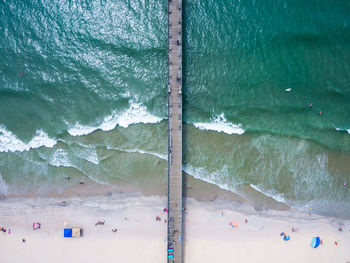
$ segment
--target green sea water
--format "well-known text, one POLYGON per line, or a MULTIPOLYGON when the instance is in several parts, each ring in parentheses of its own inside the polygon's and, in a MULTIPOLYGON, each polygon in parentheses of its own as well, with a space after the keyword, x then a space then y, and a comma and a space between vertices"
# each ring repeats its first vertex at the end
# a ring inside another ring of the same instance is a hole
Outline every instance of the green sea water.
MULTIPOLYGON (((345 217, 350 217, 350 133, 350 1, 319 1, 271 1, 207 0, 203 1, 184 1, 183 28, 184 73, 184 171, 196 177, 245 196, 239 189, 243 185, 249 185, 264 194, 295 207, 306 209, 311 206, 315 212, 345 217)), ((36 192, 40 194, 62 191, 80 179, 89 178, 100 184, 151 186, 165 187, 167 177, 167 2, 158 0, 142 1, 65 1, 16 0, 0 2, 0 192, 6 195, 36 192), (61 183, 68 174, 73 180, 68 183, 61 183)))

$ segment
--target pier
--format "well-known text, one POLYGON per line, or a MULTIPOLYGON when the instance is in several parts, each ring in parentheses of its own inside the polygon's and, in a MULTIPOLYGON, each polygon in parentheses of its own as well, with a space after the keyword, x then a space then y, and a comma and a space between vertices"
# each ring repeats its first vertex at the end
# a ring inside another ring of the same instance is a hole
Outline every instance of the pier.
POLYGON ((168 210, 167 249, 167 263, 183 263, 183 248, 183 229, 182 227, 183 221, 182 212, 183 214, 182 185, 182 0, 168 0, 168 210))

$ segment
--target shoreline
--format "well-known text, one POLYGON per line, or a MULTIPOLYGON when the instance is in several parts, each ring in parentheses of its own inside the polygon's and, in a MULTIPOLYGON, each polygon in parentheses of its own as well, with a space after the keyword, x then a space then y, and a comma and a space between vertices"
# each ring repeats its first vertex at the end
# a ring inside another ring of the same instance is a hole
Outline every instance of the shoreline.
MULTIPOLYGON (((183 177, 184 185, 183 189, 184 199, 188 198, 192 198, 200 202, 209 202, 217 200, 228 201, 253 207, 258 211, 273 209, 272 210, 284 211, 290 209, 289 206, 263 194, 248 186, 242 186, 238 189, 240 194, 222 188, 215 184, 207 182, 201 179, 198 179, 184 172, 183 173, 183 177)), ((86 197, 107 195, 129 193, 140 193, 141 195, 148 196, 157 195, 167 197, 167 185, 163 184, 157 184, 156 187, 148 185, 139 185, 128 183, 119 183, 118 185, 100 184, 87 177, 83 184, 79 184, 79 180, 73 179, 68 181, 62 180, 63 185, 65 182, 67 185, 63 191, 59 191, 42 194, 34 191, 24 194, 8 194, 7 196, 3 196, 2 199, 15 198, 60 198, 62 199, 76 197, 86 197)))
MULTIPOLYGON (((168 201, 166 197, 157 195, 145 196, 138 193, 119 193, 119 194, 78 197, 68 197, 63 204, 61 198, 46 197, 26 198, 9 198, 0 201, 0 214, 1 226, 11 230, 11 234, 6 233, 0 234, 0 245, 6 252, 1 255, 2 262, 47 262, 47 257, 52 262, 137 262, 164 262, 166 255, 166 213, 162 211, 168 201), (63 238, 63 229, 64 223, 70 226, 83 227, 83 237, 72 239, 63 238), (43 225, 40 230, 32 231, 32 222, 39 222, 43 225), (94 226, 98 220, 105 220, 104 226, 94 226), (158 216, 162 218, 160 222, 154 219, 158 216), (111 232, 115 228, 119 230, 115 233, 111 232), (22 238, 26 238, 26 243, 22 243, 22 238)), ((285 211, 268 210, 258 211, 242 203, 219 199, 199 202, 192 198, 187 198, 185 203, 184 228, 184 262, 230 262, 234 257, 236 262, 258 262, 262 259, 266 262, 280 262, 282 257, 284 262, 346 262, 350 260, 350 221, 299 212, 292 209, 285 211), (311 238, 318 234, 323 241, 323 245, 315 249, 311 248, 311 238), (287 242, 281 239, 280 234, 284 230, 292 239, 287 242), (237 223, 238 227, 233 228, 229 223, 237 223), (298 230, 295 233, 291 231, 292 227, 298 230), (339 226, 344 231, 339 231, 339 226)))

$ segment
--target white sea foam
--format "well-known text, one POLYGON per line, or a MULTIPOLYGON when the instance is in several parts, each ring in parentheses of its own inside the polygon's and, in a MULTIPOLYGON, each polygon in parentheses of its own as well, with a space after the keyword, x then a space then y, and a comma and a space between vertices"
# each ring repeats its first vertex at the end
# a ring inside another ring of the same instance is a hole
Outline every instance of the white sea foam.
POLYGON ((137 149, 129 149, 115 148, 108 146, 107 145, 107 149, 111 150, 115 150, 123 152, 134 153, 147 154, 155 156, 159 158, 167 161, 168 159, 168 157, 169 156, 158 153, 149 151, 142 150, 135 148, 137 149))
POLYGON ((36 131, 36 135, 27 143, 24 142, 17 138, 16 135, 6 129, 6 127, 2 125, 0 125, 0 152, 15 152, 17 151, 21 152, 30 150, 32 148, 38 148, 42 146, 48 147, 52 148, 55 144, 56 146, 57 141, 49 137, 46 133, 41 130, 36 131))
POLYGON ((92 148, 79 148, 77 149, 73 149, 75 156, 76 156, 81 159, 85 160, 94 164, 98 165, 99 163, 98 155, 97 154, 96 149, 92 148))
POLYGON ((130 124, 145 123, 156 123, 161 122, 162 118, 155 116, 148 112, 146 107, 140 103, 137 103, 130 99, 129 104, 129 108, 123 112, 119 113, 117 111, 113 111, 112 114, 104 118, 104 120, 97 126, 93 126, 83 125, 78 122, 73 127, 68 129, 68 133, 73 136, 77 136, 86 135, 94 131, 99 129, 105 131, 109 131, 114 129, 118 125, 126 129, 130 124))
POLYGON ((286 203, 286 201, 283 194, 277 193, 275 193, 271 191, 266 191, 262 190, 259 186, 251 184, 250 185, 252 188, 266 196, 267 196, 279 202, 286 203))
POLYGON ((209 183, 214 184, 221 188, 225 190, 233 191, 233 189, 229 187, 228 183, 224 183, 225 180, 227 176, 227 167, 225 166, 221 169, 212 173, 209 173, 205 168, 201 167, 195 167, 191 165, 186 165, 182 167, 183 171, 189 174, 195 178, 209 183))
POLYGON ((168 160, 168 156, 167 155, 163 155, 155 152, 147 151, 136 149, 124 150, 126 149, 117 149, 119 150, 131 153, 136 153, 147 154, 152 155, 164 160, 168 160))
POLYGON ((349 135, 350 133, 350 129, 343 129, 335 127, 336 130, 339 131, 346 131, 349 135))
POLYGON ((6 184, 1 175, 0 173, 0 194, 4 195, 6 196, 8 192, 8 188, 6 184))
MULTIPOLYGON (((190 165, 183 166, 183 171, 184 171, 192 176, 197 179, 216 185, 222 189, 231 191, 232 192, 239 194, 241 194, 234 189, 234 185, 232 188, 229 184, 225 183, 228 171, 227 172, 227 167, 225 166, 221 169, 212 173, 210 173, 203 168, 201 166, 200 168, 194 167, 190 165)), ((249 184, 252 188, 266 196, 270 197, 279 202, 287 203, 286 202, 286 201, 283 195, 284 194, 275 193, 271 191, 265 191, 263 190, 258 186, 251 184, 249 184)))
POLYGON ((73 136, 80 136, 89 134, 98 129, 98 127, 93 127, 81 125, 79 122, 75 122, 77 123, 73 127, 68 130, 68 133, 73 136))
POLYGON ((48 160, 50 165, 58 167, 64 166, 62 167, 71 167, 73 166, 71 162, 67 152, 62 149, 58 149, 50 156, 49 160, 48 160))
POLYGON ((230 122, 228 122, 224 115, 224 113, 219 114, 221 115, 214 116, 211 118, 211 122, 209 123, 203 123, 199 122, 197 123, 193 123, 194 126, 202 130, 210 130, 227 133, 228 134, 242 134, 246 131, 243 129, 241 124, 234 124, 230 122))
MULTIPOLYGON (((86 176, 93 181, 100 184, 109 184, 98 179, 94 173, 90 170, 86 169, 86 167, 84 167, 76 163, 76 159, 70 154, 63 149, 57 149, 48 159, 49 164, 56 167, 69 167, 73 168, 77 170, 86 176)), ((92 157, 87 159, 84 158, 84 159, 93 163, 98 164, 97 155, 96 156, 96 157, 92 155, 92 157)), ((77 157, 81 158, 86 154, 81 154, 83 155, 81 155, 77 157)), ((42 158, 46 159, 48 158, 46 158, 42 156, 42 158)))

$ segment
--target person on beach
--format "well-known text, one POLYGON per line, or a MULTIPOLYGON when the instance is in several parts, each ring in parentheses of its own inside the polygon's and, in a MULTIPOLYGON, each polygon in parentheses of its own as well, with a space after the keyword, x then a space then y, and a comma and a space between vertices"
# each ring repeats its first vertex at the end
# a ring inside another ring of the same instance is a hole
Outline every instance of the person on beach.
POLYGON ((41 228, 41 223, 37 222, 33 222, 33 230, 37 230, 41 228))
POLYGON ((100 225, 104 225, 105 221, 105 220, 101 221, 97 221, 95 224, 95 226, 100 225))

